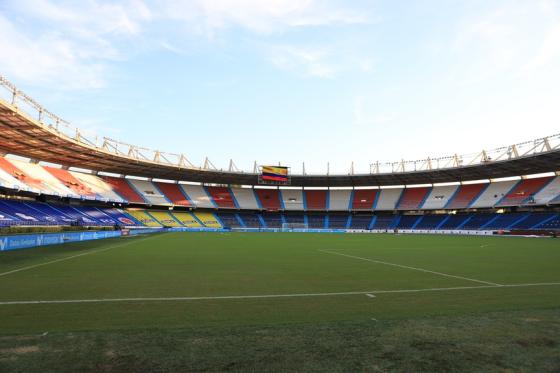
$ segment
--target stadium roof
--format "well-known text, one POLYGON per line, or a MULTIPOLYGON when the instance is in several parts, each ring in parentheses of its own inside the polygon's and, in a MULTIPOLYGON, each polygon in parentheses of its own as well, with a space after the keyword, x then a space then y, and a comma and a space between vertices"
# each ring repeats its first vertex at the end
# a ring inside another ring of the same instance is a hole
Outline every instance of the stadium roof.
MULTIPOLYGON (((258 174, 256 169, 251 172, 238 171, 231 162, 228 170, 218 170, 207 160, 204 167, 194 167, 184 155, 159 152, 106 138, 93 140, 83 136, 79 130, 42 107, 0 76, 0 86, 9 97, 0 96, 0 151, 33 159, 58 164, 67 167, 76 167, 98 171, 125 175, 206 183, 245 185, 258 185, 258 174)), ((467 155, 379 164, 372 164, 368 174, 308 175, 291 175, 291 186, 321 187, 375 186, 429 184, 499 178, 548 172, 560 170, 560 134, 523 143, 467 155)))

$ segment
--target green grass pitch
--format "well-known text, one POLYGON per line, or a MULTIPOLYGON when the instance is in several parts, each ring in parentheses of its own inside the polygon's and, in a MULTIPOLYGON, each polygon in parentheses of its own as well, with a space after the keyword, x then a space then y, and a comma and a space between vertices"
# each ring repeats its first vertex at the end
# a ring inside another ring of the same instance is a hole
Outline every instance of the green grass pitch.
POLYGON ((476 368, 493 369, 497 360, 503 369, 523 366, 554 370, 560 367, 560 290, 560 241, 553 239, 411 235, 256 233, 171 233, 140 237, 115 239, 0 253, 0 369, 25 371, 42 368, 59 372, 70 366, 87 370, 116 371, 139 367, 151 370, 260 370, 265 368, 315 370, 380 370, 413 367, 447 369, 464 368, 467 360, 476 368), (471 351, 464 356, 444 359, 435 352, 448 349, 455 343, 464 343, 457 351, 471 351), (497 355, 488 361, 472 356, 492 348, 497 355), (523 349, 523 337, 531 335, 527 349, 517 354, 511 345, 523 349), (394 347, 393 355, 381 355, 388 344, 394 347), (276 350, 279 356, 265 357, 267 349, 276 350), (430 361, 418 362, 431 352, 435 353, 430 361), (70 350, 62 359, 56 351, 70 350))

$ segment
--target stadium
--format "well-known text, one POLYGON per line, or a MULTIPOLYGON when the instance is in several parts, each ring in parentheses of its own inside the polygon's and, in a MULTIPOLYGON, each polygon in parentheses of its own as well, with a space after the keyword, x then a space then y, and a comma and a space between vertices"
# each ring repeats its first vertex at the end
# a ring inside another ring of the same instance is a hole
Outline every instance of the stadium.
MULTIPOLYGON (((40 372, 324 371, 559 371, 560 362, 560 133, 534 137, 529 125, 521 130, 505 126, 524 141, 509 145, 493 137, 494 148, 472 143, 472 152, 370 163, 366 170, 350 167, 344 171, 310 171, 287 162, 255 162, 250 169, 239 168, 234 160, 221 169, 206 157, 200 166, 184 153, 152 149, 144 143, 135 144, 81 128, 41 103, 65 91, 49 84, 46 91, 21 89, 8 76, 0 75, 0 372, 40 372)), ((185 149, 197 142, 193 129, 182 132, 165 128, 165 111, 155 101, 142 115, 163 115, 145 137, 187 138, 185 149)), ((288 148, 274 145, 285 140, 263 130, 264 135, 246 141, 262 140, 282 158, 288 148)), ((199 127, 209 151, 224 147, 211 139, 226 137, 217 130, 199 127)), ((446 125, 444 139, 459 141, 452 125, 446 125)), ((429 154, 431 146, 418 140, 418 154, 429 154)), ((384 142, 383 131, 370 145, 384 142)), ((232 139, 231 148, 248 151, 232 139)), ((316 65, 319 56, 304 56, 316 65)), ((334 146, 321 145, 337 156, 334 146)), ((489 137, 481 133, 480 142, 486 144, 489 137)), ((370 149, 359 149, 366 158, 370 149)))

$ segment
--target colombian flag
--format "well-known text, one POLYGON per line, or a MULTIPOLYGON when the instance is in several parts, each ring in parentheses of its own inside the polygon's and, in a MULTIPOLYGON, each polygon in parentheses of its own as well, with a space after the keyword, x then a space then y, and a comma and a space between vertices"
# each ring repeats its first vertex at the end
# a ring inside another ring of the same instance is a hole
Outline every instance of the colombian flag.
POLYGON ((288 182, 288 167, 270 166, 262 166, 262 179, 264 180, 282 182, 288 182))

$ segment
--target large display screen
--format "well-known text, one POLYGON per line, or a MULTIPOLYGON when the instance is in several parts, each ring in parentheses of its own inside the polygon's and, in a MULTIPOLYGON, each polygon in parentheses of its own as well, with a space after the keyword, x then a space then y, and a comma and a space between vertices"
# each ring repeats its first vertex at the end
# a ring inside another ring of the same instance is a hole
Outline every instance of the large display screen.
POLYGON ((263 183, 278 184, 289 184, 289 171, 288 167, 276 166, 261 166, 261 172, 260 179, 263 183))

